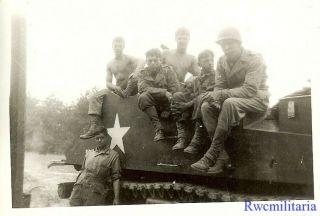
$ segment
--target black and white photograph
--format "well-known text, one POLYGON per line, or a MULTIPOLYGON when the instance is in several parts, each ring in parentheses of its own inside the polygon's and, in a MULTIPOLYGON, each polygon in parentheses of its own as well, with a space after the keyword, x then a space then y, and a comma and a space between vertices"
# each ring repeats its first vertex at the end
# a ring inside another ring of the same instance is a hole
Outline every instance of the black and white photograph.
POLYGON ((247 215, 251 214, 318 215, 320 210, 319 193, 319 119, 319 95, 318 91, 320 66, 319 54, 320 44, 320 3, 316 0, 241 0, 63 0, 0 0, 0 30, 1 152, 0 162, 1 166, 1 208, 5 215, 29 215, 60 214, 64 216, 96 214, 158 215, 231 214, 247 215))

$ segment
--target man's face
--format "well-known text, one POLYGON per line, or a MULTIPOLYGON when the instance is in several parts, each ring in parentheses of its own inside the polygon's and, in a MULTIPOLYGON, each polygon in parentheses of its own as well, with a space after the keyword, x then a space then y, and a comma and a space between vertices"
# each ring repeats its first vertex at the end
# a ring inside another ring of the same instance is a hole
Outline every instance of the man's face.
POLYGON ((106 147, 107 145, 107 138, 105 134, 102 133, 98 134, 96 137, 95 135, 95 140, 97 147, 102 148, 106 147))
POLYGON ((211 55, 207 55, 203 57, 199 60, 199 66, 203 68, 205 72, 206 71, 212 71, 214 66, 214 59, 211 55))
POLYGON ((112 47, 115 55, 118 56, 122 55, 124 48, 124 43, 120 41, 116 41, 114 42, 112 47))
POLYGON ((153 71, 158 70, 156 69, 160 68, 161 64, 161 58, 157 56, 154 56, 150 55, 152 56, 147 56, 146 58, 146 62, 149 68, 153 71))
POLYGON ((176 41, 178 50, 179 49, 186 49, 190 38, 189 35, 190 34, 184 33, 180 33, 176 35, 176 41))
POLYGON ((224 53, 228 59, 233 59, 238 58, 241 53, 241 43, 235 40, 229 39, 225 40, 223 40, 219 42, 219 44, 221 47, 224 53))

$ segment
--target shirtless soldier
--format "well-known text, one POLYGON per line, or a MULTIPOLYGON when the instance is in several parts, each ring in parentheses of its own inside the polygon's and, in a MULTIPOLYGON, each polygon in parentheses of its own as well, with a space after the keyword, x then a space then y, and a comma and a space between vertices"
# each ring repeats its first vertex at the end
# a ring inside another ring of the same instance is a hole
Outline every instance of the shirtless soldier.
POLYGON ((123 98, 133 95, 137 94, 137 80, 136 75, 142 67, 144 65, 144 61, 135 58, 124 54, 123 51, 125 47, 125 43, 124 39, 120 37, 115 37, 112 43, 112 47, 114 52, 115 57, 109 62, 107 66, 106 89, 100 90, 89 99, 89 109, 88 114, 90 118, 90 126, 88 131, 84 134, 79 136, 82 139, 88 139, 93 137, 104 129, 101 117, 102 109, 103 97, 106 96, 112 92, 123 98), (112 84, 113 75, 116 80, 116 85, 112 84))
MULTIPOLYGON (((176 30, 175 34, 175 38, 177 45, 176 49, 170 50, 163 50, 163 62, 164 64, 172 66, 177 76, 179 82, 182 83, 184 82, 187 72, 191 73, 192 75, 196 76, 200 74, 200 70, 198 66, 196 58, 194 56, 187 53, 187 48, 190 38, 190 32, 186 27, 181 27, 176 30)), ((185 129, 185 125, 181 122, 177 122, 176 125, 177 126, 178 138, 176 145, 181 146, 185 146, 185 136, 186 138, 185 129)))

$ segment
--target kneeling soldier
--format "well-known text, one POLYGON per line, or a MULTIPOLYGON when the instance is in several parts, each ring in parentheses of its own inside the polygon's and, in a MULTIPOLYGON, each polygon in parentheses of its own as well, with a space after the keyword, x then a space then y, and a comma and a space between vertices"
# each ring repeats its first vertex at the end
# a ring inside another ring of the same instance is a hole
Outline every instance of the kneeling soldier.
POLYGON ((140 94, 138 101, 139 108, 147 114, 151 121, 155 130, 155 134, 154 141, 164 140, 163 128, 159 119, 157 111, 163 111, 167 113, 170 108, 171 98, 172 100, 172 94, 179 90, 179 84, 175 73, 172 68, 173 67, 162 65, 161 62, 161 53, 159 49, 151 49, 146 52, 146 59, 147 67, 141 71, 138 75, 138 91, 140 94))
POLYGON ((186 81, 185 92, 178 92, 173 95, 173 102, 171 108, 173 113, 176 118, 176 122, 178 133, 178 138, 177 143, 173 146, 172 150, 184 149, 184 153, 185 152, 192 154, 198 153, 201 142, 201 138, 205 136, 205 130, 203 126, 202 126, 200 110, 204 95, 209 91, 213 91, 214 87, 215 80, 214 63, 214 55, 212 51, 208 50, 203 50, 198 56, 198 61, 201 68, 201 72, 199 76, 193 77, 186 81), (190 121, 190 117, 195 123, 195 132, 191 142, 187 148, 186 140, 186 132, 185 130, 187 121, 190 121))

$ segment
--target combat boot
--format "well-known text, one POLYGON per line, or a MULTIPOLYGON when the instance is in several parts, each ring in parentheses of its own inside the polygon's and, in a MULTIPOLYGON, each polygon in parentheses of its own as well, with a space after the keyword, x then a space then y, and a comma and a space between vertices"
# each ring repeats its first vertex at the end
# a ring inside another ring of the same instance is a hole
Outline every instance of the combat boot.
POLYGON ((80 139, 89 139, 95 136, 104 130, 104 127, 102 125, 102 121, 100 116, 99 115, 91 114, 89 115, 90 121, 90 126, 88 130, 85 134, 80 135, 80 139))
POLYGON ((178 122, 176 123, 178 135, 177 134, 178 138, 178 139, 176 143, 172 148, 172 150, 176 150, 183 149, 187 146, 186 141, 185 125, 184 122, 178 122))
POLYGON ((226 167, 226 162, 223 160, 217 160, 217 162, 213 165, 215 166, 210 167, 207 172, 209 174, 214 175, 219 174, 223 172, 225 167, 226 167))
POLYGON ((161 140, 165 139, 164 133, 163 132, 163 128, 159 119, 158 116, 156 109, 154 106, 153 106, 144 110, 144 111, 148 116, 150 119, 155 131, 154 141, 156 142, 161 140))
POLYGON ((197 122, 195 126, 195 132, 193 137, 188 147, 184 149, 184 152, 191 154, 195 154, 199 153, 201 145, 201 143, 202 139, 201 139, 204 135, 204 129, 202 125, 202 128, 198 122, 197 122))
POLYGON ((191 167, 192 168, 199 171, 204 172, 208 172, 206 171, 210 168, 209 167, 213 165, 213 161, 212 161, 208 158, 204 156, 200 159, 200 160, 195 163, 192 164, 191 167))
POLYGON ((154 141, 156 142, 162 140, 166 139, 165 138, 163 131, 164 130, 158 130, 155 132, 154 141))
POLYGON ((211 167, 208 169, 207 173, 213 175, 221 173, 226 169, 229 164, 229 160, 230 160, 229 156, 225 150, 223 149, 220 153, 218 158, 217 159, 216 163, 211 167))

